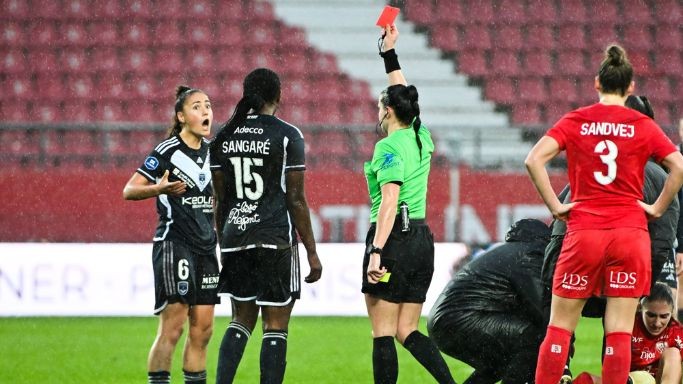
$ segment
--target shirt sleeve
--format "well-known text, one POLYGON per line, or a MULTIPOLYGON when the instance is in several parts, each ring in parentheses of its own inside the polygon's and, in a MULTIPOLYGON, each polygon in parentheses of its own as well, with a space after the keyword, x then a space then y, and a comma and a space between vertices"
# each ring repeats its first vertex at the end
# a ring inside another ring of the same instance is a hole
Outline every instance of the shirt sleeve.
POLYGON ((154 149, 145 159, 142 164, 136 171, 151 182, 156 184, 157 180, 163 177, 164 169, 161 165, 161 155, 154 149))
POLYGON ((570 121, 565 118, 561 118, 545 135, 554 139, 558 143, 561 150, 565 150, 567 141, 566 128, 570 121))
POLYGON ((372 169, 377 175, 377 181, 381 187, 382 186, 390 182, 394 182, 400 185, 404 182, 404 161, 398 151, 385 141, 379 141, 375 147, 372 162, 372 169))
POLYGON ((675 146, 658 125, 652 121, 647 122, 651 124, 651 128, 652 134, 650 138, 651 147, 651 151, 652 155, 659 164, 664 158, 672 153, 677 151, 677 148, 675 146))
POLYGON ((290 135, 289 138, 286 149, 286 157, 285 172, 294 171, 301 171, 305 170, 305 146, 304 139, 302 135, 297 134, 295 135, 290 135))

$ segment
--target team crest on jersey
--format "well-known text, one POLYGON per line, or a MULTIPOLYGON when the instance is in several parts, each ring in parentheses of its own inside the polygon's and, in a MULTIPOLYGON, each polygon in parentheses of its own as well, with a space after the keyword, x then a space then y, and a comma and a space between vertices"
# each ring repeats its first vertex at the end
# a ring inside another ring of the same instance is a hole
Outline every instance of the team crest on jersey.
POLYGON ((144 163, 145 167, 150 170, 154 170, 159 166, 159 162, 158 159, 152 156, 148 156, 145 160, 144 163))
POLYGON ((199 182, 203 184, 206 180, 206 174, 204 173, 200 173, 199 172, 198 177, 199 182))
POLYGON ((188 293, 189 289, 189 285, 187 281, 179 281, 177 287, 178 285, 178 293, 182 296, 186 295, 188 293))

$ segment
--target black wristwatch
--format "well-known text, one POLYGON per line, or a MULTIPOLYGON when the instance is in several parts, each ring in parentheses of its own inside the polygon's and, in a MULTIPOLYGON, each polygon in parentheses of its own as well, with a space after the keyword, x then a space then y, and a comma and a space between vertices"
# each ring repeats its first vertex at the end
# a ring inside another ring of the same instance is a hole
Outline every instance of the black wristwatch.
POLYGON ((372 244, 368 244, 366 248, 366 254, 369 255, 375 253, 381 255, 383 251, 382 248, 381 248, 374 246, 374 244, 370 243, 372 244))

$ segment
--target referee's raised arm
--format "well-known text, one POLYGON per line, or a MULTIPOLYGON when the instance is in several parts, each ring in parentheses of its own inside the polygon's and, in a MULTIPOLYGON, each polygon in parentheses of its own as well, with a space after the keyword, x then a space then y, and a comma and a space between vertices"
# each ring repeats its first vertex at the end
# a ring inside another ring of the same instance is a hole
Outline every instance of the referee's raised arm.
POLYGON ((380 54, 384 60, 386 73, 388 74, 389 85, 394 85, 398 84, 407 85, 407 82, 401 70, 396 53, 394 48, 399 34, 396 25, 386 25, 383 32, 384 36, 383 38, 382 51, 380 54))

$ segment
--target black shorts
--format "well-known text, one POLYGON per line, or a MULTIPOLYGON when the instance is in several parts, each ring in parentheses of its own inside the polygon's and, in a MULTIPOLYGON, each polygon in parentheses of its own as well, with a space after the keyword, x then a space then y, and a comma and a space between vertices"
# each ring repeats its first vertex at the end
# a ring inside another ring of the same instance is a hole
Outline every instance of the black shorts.
POLYGON ((300 297, 300 269, 297 244, 289 248, 282 249, 258 248, 233 252, 223 252, 221 256, 222 266, 219 285, 219 295, 226 295, 237 301, 255 301, 258 306, 284 306, 300 297))
POLYGON ((661 272, 656 279, 657 282, 661 282, 666 284, 673 289, 677 289, 678 283, 677 285, 676 264, 676 252, 672 249, 663 265, 661 272))
POLYGON ((219 267, 215 253, 200 253, 194 252, 184 244, 176 241, 161 241, 153 243, 153 266, 155 285, 155 306, 154 313, 159 314, 169 304, 178 302, 190 305, 212 305, 220 303, 217 293, 219 267))
MULTIPOLYGON (((400 221, 398 217, 387 241, 383 248, 382 263, 391 274, 388 281, 372 284, 367 281, 367 267, 369 263, 369 255, 364 255, 362 274, 362 292, 393 303, 424 303, 432 278, 434 270, 434 245, 433 234, 423 220, 411 220, 409 232, 402 232, 400 228, 400 221)), ((366 238, 366 247, 373 241, 376 227, 372 223, 366 238)))

